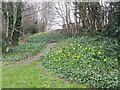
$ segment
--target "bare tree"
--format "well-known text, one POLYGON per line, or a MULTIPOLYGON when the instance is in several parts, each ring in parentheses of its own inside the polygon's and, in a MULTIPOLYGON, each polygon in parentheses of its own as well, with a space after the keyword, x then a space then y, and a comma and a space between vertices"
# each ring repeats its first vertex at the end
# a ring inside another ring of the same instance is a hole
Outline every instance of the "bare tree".
POLYGON ((63 22, 63 26, 62 26, 64 31, 73 36, 75 36, 77 34, 77 30, 75 21, 74 18, 75 20, 73 13, 74 15, 74 8, 75 8, 73 4, 73 2, 69 2, 62 1, 55 3, 56 4, 55 8, 57 13, 61 18, 63 22))
POLYGON ((52 2, 42 2, 38 5, 40 5, 38 12, 39 10, 38 14, 39 13, 38 19, 39 18, 40 29, 42 29, 42 31, 50 30, 50 29, 54 22, 55 16, 54 7, 54 3, 52 2))
POLYGON ((26 2, 24 4, 26 5, 23 6, 22 17, 22 32, 23 34, 30 33, 34 33, 38 32, 38 28, 37 24, 38 20, 37 22, 38 16, 38 7, 36 2, 32 3, 26 2))

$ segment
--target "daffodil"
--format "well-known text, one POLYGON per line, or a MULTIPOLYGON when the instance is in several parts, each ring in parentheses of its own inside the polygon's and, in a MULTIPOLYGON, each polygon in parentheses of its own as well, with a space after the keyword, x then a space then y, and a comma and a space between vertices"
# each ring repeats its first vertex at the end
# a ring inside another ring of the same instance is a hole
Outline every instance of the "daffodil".
POLYGON ((93 57, 92 60, 95 60, 93 57))
POLYGON ((106 62, 106 59, 104 59, 104 62, 106 62))
POLYGON ((79 57, 81 56, 77 55, 77 59, 81 58, 79 57))
POLYGON ((84 49, 87 50, 87 48, 84 49))
POLYGON ((80 44, 77 45, 80 46, 80 44))
POLYGON ((52 56, 47 56, 50 58, 52 56))
POLYGON ((100 50, 99 52, 98 50, 98 54, 101 54, 100 50))
POLYGON ((67 55, 70 56, 70 54, 67 55))

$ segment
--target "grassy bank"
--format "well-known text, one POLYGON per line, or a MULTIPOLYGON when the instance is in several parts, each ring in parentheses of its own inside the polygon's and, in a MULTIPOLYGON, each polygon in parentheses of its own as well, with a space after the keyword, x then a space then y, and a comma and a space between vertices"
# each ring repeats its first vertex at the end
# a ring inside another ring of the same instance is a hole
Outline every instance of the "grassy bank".
POLYGON ((90 36, 84 36, 73 38, 69 38, 59 43, 51 50, 44 55, 41 60, 44 66, 51 71, 53 71, 58 74, 59 77, 65 78, 69 80, 78 82, 83 83, 85 83, 88 87, 97 88, 108 88, 113 87, 111 88, 116 88, 118 84, 118 66, 116 54, 117 41, 115 39, 106 37, 103 37, 99 35, 97 35, 92 37, 90 36))

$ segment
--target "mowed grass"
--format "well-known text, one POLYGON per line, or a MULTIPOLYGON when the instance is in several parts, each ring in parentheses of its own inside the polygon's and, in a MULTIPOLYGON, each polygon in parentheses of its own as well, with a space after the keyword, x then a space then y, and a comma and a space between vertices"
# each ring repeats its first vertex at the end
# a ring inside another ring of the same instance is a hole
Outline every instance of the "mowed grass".
POLYGON ((48 72, 47 70, 42 67, 38 61, 35 61, 30 64, 24 65, 17 66, 19 65, 6 66, 5 64, 3 65, 2 80, 2 88, 83 88, 86 87, 82 85, 78 85, 75 83, 69 82, 62 79, 61 79, 52 73, 48 72))

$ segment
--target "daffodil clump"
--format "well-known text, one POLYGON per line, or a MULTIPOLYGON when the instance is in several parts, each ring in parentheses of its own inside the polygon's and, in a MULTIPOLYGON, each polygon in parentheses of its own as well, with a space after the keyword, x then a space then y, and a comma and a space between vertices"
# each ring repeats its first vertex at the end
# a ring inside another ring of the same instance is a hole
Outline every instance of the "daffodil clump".
POLYGON ((59 43, 52 49, 44 55, 41 60, 42 60, 42 64, 51 71, 53 71, 61 77, 64 78, 74 81, 87 84, 89 86, 87 87, 102 88, 117 87, 118 79, 117 75, 118 73, 118 67, 116 57, 116 53, 113 46, 115 46, 116 40, 112 40, 107 38, 103 39, 101 36, 101 40, 98 41, 97 38, 91 38, 84 36, 83 37, 71 38, 66 40, 66 41, 59 43), (64 43, 67 42, 66 44, 64 43))

